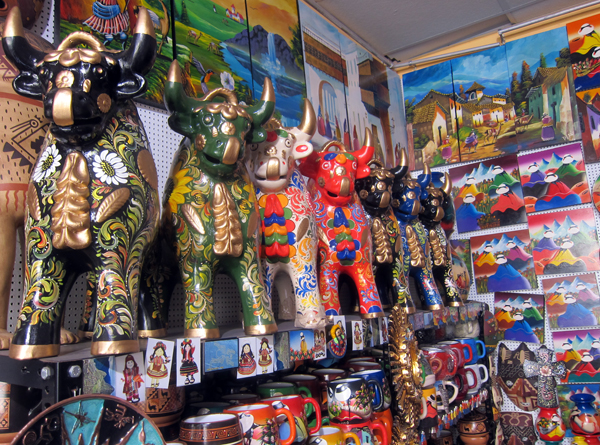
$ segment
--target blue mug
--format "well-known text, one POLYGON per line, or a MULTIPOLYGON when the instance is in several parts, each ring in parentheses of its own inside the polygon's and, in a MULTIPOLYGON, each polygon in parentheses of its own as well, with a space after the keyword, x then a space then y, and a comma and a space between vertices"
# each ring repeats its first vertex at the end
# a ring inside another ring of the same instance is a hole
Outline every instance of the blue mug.
POLYGON ((358 371, 349 375, 352 377, 362 377, 374 391, 373 404, 373 411, 382 412, 390 407, 392 400, 390 388, 383 370, 364 370, 362 371, 358 371))
POLYGON ((466 344, 470 346, 473 354, 471 360, 466 363, 470 365, 478 363, 476 362, 486 356, 486 347, 484 341, 478 340, 471 338, 456 338, 455 340, 463 344, 466 344))

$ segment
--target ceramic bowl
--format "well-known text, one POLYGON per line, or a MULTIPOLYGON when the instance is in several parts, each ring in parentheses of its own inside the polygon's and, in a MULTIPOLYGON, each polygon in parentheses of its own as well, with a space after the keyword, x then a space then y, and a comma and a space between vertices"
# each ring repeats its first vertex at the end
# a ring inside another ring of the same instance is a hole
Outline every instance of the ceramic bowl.
POLYGON ((490 436, 489 432, 481 434, 460 434, 460 438, 465 445, 487 445, 490 436))
POLYGON ((485 415, 475 412, 466 416, 458 422, 458 430, 462 437, 468 435, 479 435, 484 434, 488 432, 487 422, 486 421, 487 419, 485 415))

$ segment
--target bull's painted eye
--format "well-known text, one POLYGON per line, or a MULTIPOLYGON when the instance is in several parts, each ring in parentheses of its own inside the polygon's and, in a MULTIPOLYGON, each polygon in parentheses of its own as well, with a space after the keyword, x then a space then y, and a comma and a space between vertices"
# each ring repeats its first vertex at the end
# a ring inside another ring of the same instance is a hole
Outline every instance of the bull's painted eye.
POLYGON ((48 70, 45 68, 41 68, 39 72, 39 75, 44 76, 47 74, 48 70))
POLYGON ((104 70, 103 67, 99 66, 95 68, 96 73, 99 75, 100 75, 104 74, 104 70))
POLYGON ((352 163, 352 167, 355 171, 356 170, 358 166, 356 161, 352 163))
POLYGON ((292 146, 292 141, 290 139, 286 139, 285 142, 286 147, 288 147, 288 148, 292 146))
POLYGON ((324 162, 322 165, 322 169, 327 170, 329 170, 331 168, 331 164, 328 162, 324 162))
POLYGON ((249 147, 251 151, 255 151, 257 150, 259 145, 257 144, 248 144, 248 148, 249 147))
POLYGON ((345 176, 346 174, 346 169, 343 167, 342 166, 338 166, 337 168, 336 166, 335 172, 337 176, 345 176))
POLYGON ((432 205, 435 206, 439 206, 439 200, 435 199, 432 200, 432 205))
POLYGON ((406 195, 408 199, 416 199, 416 193, 413 191, 409 191, 406 195))
POLYGON ((212 114, 208 114, 204 116, 203 119, 204 124, 208 126, 212 124, 213 122, 213 118, 212 114))

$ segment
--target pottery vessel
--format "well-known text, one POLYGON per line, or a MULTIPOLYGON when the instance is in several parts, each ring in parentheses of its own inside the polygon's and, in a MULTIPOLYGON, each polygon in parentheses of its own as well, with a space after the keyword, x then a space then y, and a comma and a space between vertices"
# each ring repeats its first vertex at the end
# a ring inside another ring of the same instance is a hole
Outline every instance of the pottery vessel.
POLYGON ((247 445, 291 445, 297 435, 295 420, 290 410, 283 408, 275 409, 271 404, 265 403, 242 405, 230 408, 224 411, 225 413, 236 414, 240 420, 243 435, 247 445), (290 436, 284 440, 280 440, 278 422, 276 417, 280 415, 284 415, 289 423, 290 429, 290 436))
POLYGON ((349 377, 347 378, 335 380, 327 384, 328 393, 327 397, 328 401, 328 408, 330 421, 337 423, 355 421, 364 421, 370 419, 372 412, 372 388, 364 379, 357 377, 349 377))
POLYGON ((181 423, 179 439, 190 445, 243 445, 243 438, 239 418, 234 414, 208 414, 210 415, 195 416, 184 419, 181 423))
POLYGON ((471 435, 461 434, 460 438, 465 445, 487 445, 489 440, 490 434, 488 431, 487 433, 475 434, 471 435))
MULTIPOLYGON (((289 409, 294 417, 296 428, 296 437, 293 443, 304 444, 308 441, 308 435, 318 432, 322 424, 320 407, 316 400, 309 397, 303 398, 298 395, 289 395, 287 396, 280 396, 263 399, 263 402, 275 405, 274 402, 280 402, 285 408, 289 409), (308 407, 312 408, 309 410, 316 413, 316 421, 314 426, 309 429, 307 417, 309 413, 308 407)), ((290 434, 290 429, 289 424, 280 424, 280 439, 287 439, 290 434)))
POLYGON ((562 442, 566 433, 566 426, 565 426, 559 411, 558 407, 552 408, 548 408, 540 407, 540 411, 537 417, 535 426, 539 437, 541 440, 548 444, 562 442))
POLYGON ((458 430, 461 436, 476 435, 480 435, 488 432, 487 420, 487 416, 474 411, 458 421, 458 430))
POLYGON ((595 399, 593 395, 587 394, 573 394, 570 399, 576 405, 571 412, 569 419, 571 429, 575 435, 591 435, 600 434, 600 416, 594 405, 595 399))
POLYGON ((332 426, 323 426, 319 431, 311 435, 308 443, 311 445, 338 445, 346 443, 349 439, 353 441, 357 444, 360 444, 360 439, 354 432, 344 432, 341 428, 332 426))

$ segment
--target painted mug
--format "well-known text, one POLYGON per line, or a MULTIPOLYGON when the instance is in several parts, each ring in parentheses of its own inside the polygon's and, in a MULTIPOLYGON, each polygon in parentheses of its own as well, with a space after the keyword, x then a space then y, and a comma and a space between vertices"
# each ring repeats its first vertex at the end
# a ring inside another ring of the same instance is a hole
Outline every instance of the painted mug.
POLYGON ((341 428, 333 426, 323 426, 320 430, 315 433, 311 433, 309 440, 309 445, 336 445, 345 444, 349 438, 357 444, 360 444, 360 438, 353 432, 344 432, 341 428))
POLYGON ((221 413, 219 414, 211 414, 186 418, 181 423, 180 428, 179 439, 190 445, 243 445, 243 437, 239 419, 237 415, 221 413))
POLYGON ((380 370, 382 369, 380 364, 374 361, 352 361, 346 364, 346 368, 350 373, 355 372, 367 370, 380 370))
POLYGON ((325 368, 321 369, 313 370, 312 374, 316 376, 319 380, 321 393, 321 409, 323 412, 327 411, 327 382, 346 377, 347 373, 345 370, 334 368, 325 368))
POLYGON ((257 403, 260 401, 260 397, 256 394, 248 393, 238 393, 234 394, 226 394, 221 397, 223 401, 228 403, 231 405, 243 405, 257 403))
POLYGON ((291 382, 269 382, 257 386, 257 391, 258 395, 262 398, 275 397, 285 395, 297 395, 303 393, 308 397, 313 397, 311 392, 306 386, 299 387, 295 384, 291 382))
POLYGON ((366 420, 370 419, 372 412, 372 402, 371 389, 364 379, 357 377, 351 377, 327 382, 328 394, 327 393, 329 417, 331 422, 341 422, 366 420))
POLYGON ((469 389, 468 393, 472 395, 476 394, 479 390, 483 384, 489 380, 489 373, 487 367, 483 365, 479 364, 473 365, 466 365, 465 370, 473 371, 467 375, 469 389))
POLYGON ((422 388, 422 403, 419 428, 425 431, 431 428, 437 427, 439 419, 438 414, 437 395, 435 386, 431 386, 422 388))
POLYGON ((442 382, 437 382, 434 386, 436 390, 437 409, 441 411, 444 409, 443 401, 442 396, 442 387, 445 392, 448 399, 448 404, 453 403, 457 398, 459 394, 459 387, 452 382, 448 381, 440 381, 442 382))
POLYGON ((468 344, 463 344, 455 340, 451 340, 447 341, 442 341, 437 344, 440 347, 453 350, 456 354, 458 358, 458 368, 465 366, 473 357, 473 352, 471 346, 468 344))
POLYGON ((387 432, 388 438, 392 438, 393 428, 393 416, 390 408, 380 412, 374 412, 373 415, 374 419, 381 422, 384 426, 387 432))
POLYGON ((462 344, 467 344, 471 347, 472 353, 472 358, 467 364, 471 365, 477 363, 478 360, 484 358, 486 355, 486 347, 484 342, 480 340, 475 339, 471 338, 461 337, 454 339, 462 344))
POLYGON ((382 370, 365 370, 363 371, 355 372, 350 375, 352 377, 362 377, 367 383, 371 385, 374 390, 373 403, 373 411, 383 411, 389 408, 392 401, 392 397, 389 384, 388 384, 386 376, 382 370))
MULTIPOLYGON (((263 402, 272 404, 275 402, 281 402, 285 408, 289 410, 294 417, 296 426, 296 438, 294 443, 306 444, 309 434, 314 434, 320 429, 322 424, 320 407, 317 401, 311 397, 303 398, 299 395, 288 395, 286 396, 280 396, 263 399, 263 402), (316 414, 316 425, 308 431, 307 410, 312 405, 316 414)), ((280 432, 280 438, 283 440, 288 438, 290 434, 290 429, 289 424, 284 422, 284 424, 280 424, 279 428, 280 432)))
POLYGON ((458 394, 457 398, 460 400, 466 399, 464 398, 467 397, 469 389, 472 389, 469 384, 469 376, 472 381, 477 378, 474 370, 469 368, 458 368, 457 372, 454 377, 450 378, 450 382, 454 383, 458 388, 458 394))
POLYGON ((449 353, 447 350, 441 348, 425 346, 426 347, 421 347, 421 350, 429 362, 437 380, 442 380, 454 376, 458 367, 458 364, 454 358, 454 354, 449 353))
POLYGON ((355 445, 370 444, 376 443, 372 438, 375 436, 379 445, 389 445, 389 437, 385 426, 380 420, 368 420, 360 423, 352 422, 354 423, 339 423, 331 422, 331 425, 339 428, 346 432, 353 432, 359 437, 359 442, 355 445))
POLYGON ((309 374, 293 374, 282 377, 281 381, 294 383, 299 389, 300 394, 304 397, 312 397, 320 404, 322 401, 320 386, 319 380, 317 376, 309 374), (304 391, 304 388, 307 388, 309 392, 308 393, 304 391))
POLYGON ((232 407, 223 412, 238 415, 242 431, 243 436, 247 445, 291 445, 295 439, 297 433, 295 421, 294 417, 290 410, 283 408, 275 409, 271 404, 263 403, 243 405, 232 407), (285 415, 290 425, 290 436, 284 440, 280 440, 277 418, 280 415, 285 415))

